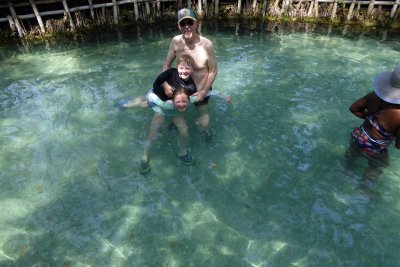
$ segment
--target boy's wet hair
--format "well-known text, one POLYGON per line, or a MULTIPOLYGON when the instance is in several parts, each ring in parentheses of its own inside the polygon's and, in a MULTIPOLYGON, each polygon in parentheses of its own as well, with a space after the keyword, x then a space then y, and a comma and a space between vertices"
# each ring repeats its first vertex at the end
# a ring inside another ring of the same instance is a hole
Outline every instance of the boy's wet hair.
POLYGON ((194 63, 194 59, 189 55, 184 54, 177 58, 177 66, 178 66, 182 63, 186 63, 188 66, 193 67, 194 63))
POLYGON ((188 98, 189 100, 190 95, 188 90, 184 87, 180 87, 178 88, 173 91, 173 96, 172 98, 174 101, 176 96, 181 94, 185 94, 188 98))

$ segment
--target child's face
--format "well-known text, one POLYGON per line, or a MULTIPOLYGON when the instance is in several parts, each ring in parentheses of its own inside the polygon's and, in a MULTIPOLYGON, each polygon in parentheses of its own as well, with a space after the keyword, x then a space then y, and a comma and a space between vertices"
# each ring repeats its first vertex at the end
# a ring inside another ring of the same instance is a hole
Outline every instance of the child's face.
POLYGON ((179 76, 181 79, 187 81, 190 77, 193 71, 193 68, 184 62, 181 62, 177 67, 179 76))
POLYGON ((174 99, 174 104, 176 108, 177 109, 181 112, 185 111, 187 108, 189 104, 189 100, 187 95, 183 93, 176 95, 174 99))

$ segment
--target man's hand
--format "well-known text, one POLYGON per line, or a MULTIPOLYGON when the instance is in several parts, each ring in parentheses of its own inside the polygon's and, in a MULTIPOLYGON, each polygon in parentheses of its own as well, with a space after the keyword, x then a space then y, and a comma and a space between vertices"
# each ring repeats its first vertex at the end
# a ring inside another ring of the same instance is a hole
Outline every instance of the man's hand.
POLYGON ((197 101, 195 102, 199 102, 202 101, 205 97, 205 90, 201 90, 203 91, 199 91, 193 94, 193 95, 197 97, 197 101))

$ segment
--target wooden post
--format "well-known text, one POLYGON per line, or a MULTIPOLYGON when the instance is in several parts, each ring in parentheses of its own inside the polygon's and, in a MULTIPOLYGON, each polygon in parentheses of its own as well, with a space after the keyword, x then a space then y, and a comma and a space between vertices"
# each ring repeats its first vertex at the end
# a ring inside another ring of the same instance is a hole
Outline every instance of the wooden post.
POLYGON ((335 19, 337 10, 337 0, 334 0, 333 8, 332 9, 331 20, 333 21, 335 19))
POLYGON ((368 7, 367 13, 367 17, 369 17, 372 12, 374 8, 374 6, 375 0, 370 0, 370 3, 368 7))
POLYGON ((352 15, 356 1, 357 0, 352 0, 352 2, 349 9, 347 17, 348 22, 352 17, 352 15))
POLYGON ((95 20, 95 15, 93 6, 93 2, 92 0, 88 0, 89 4, 90 13, 93 21, 95 20))
POLYGON ((309 9, 307 15, 309 17, 311 17, 313 12, 314 6, 314 1, 311 1, 310 4, 309 9))
POLYGON ((45 33, 45 29, 42 19, 35 3, 34 0, 30 0, 30 3, 37 19, 39 25, 42 33, 45 33))
POLYGON ((114 23, 117 24, 118 24, 118 7, 116 1, 117 0, 112 0, 113 9, 113 13, 114 23))
POLYGON ((203 0, 203 6, 205 11, 205 15, 207 18, 208 14, 208 11, 207 0, 203 0))
POLYGON ((219 14, 219 0, 215 0, 215 5, 214 3, 215 11, 215 16, 217 17, 219 14))
POLYGON ((359 1, 357 4, 356 14, 358 19, 360 11, 361 7, 361 3, 359 1))
POLYGON ((161 4, 160 0, 157 0, 157 8, 158 12, 157 14, 160 18, 161 14, 161 4))
POLYGON ((315 5, 314 3, 315 9, 315 18, 318 18, 319 16, 319 11, 318 0, 315 0, 315 5))
POLYGON ((289 9, 289 0, 283 0, 281 13, 285 15, 286 16, 288 15, 289 9))
POLYGON ((262 15, 264 18, 267 12, 267 0, 263 0, 262 15))
POLYGON ((150 4, 147 0, 145 3, 146 13, 147 17, 151 16, 150 15, 150 4))
POLYGON ((399 4, 400 4, 400 0, 396 0, 395 4, 394 4, 392 9, 390 13, 390 17, 391 19, 394 18, 395 14, 399 4))
POLYGON ((71 14, 70 14, 68 6, 66 0, 63 0, 62 2, 64 9, 64 10, 67 15, 70 22, 71 27, 74 31, 75 28, 75 25, 72 18, 71 14))
POLYGON ((256 12, 257 2, 257 0, 253 0, 252 9, 253 16, 255 16, 256 12))
POLYGON ((102 18, 101 20, 104 24, 106 21, 106 8, 103 6, 101 10, 101 16, 102 18))
POLYGON ((26 33, 22 27, 17 16, 14 8, 11 2, 12 1, 8 1, 8 5, 13 19, 19 35, 20 37, 24 37, 26 33))
POLYGON ((202 15, 202 0, 198 0, 198 4, 197 15, 200 17, 202 17, 203 13, 202 15))
MULTIPOLYGON (((135 19, 137 22, 139 19, 139 14, 138 5, 137 1, 134 1, 134 5, 135 19)), ((115 1, 117 0, 113 0, 115 1)))
POLYGON ((12 32, 16 32, 16 28, 15 23, 12 17, 8 15, 7 18, 9 22, 10 28, 12 32))

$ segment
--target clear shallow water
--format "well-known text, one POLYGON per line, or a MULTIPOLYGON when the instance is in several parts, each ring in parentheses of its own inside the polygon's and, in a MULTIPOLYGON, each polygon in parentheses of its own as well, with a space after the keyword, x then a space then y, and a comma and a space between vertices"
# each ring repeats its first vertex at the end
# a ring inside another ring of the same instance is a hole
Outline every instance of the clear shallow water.
POLYGON ((203 143, 194 123, 195 112, 191 109, 186 116, 190 127, 192 153, 197 162, 195 167, 183 167, 177 161, 176 137, 164 127, 152 153, 152 174, 145 178, 138 173, 139 163, 152 113, 150 109, 133 109, 122 112, 112 106, 117 100, 145 94, 160 71, 171 37, 178 32, 173 25, 166 29, 144 27, 122 31, 117 34, 99 35, 62 44, 57 43, 1 49, 0 78, 0 141, 2 149, 0 160, 0 266, 30 266, 36 264, 63 266, 394 266, 400 265, 398 250, 400 243, 399 151, 390 148, 391 162, 377 183, 365 186, 363 182, 363 172, 366 162, 361 159, 348 168, 343 155, 346 150, 350 131, 362 122, 348 112, 348 106, 356 99, 372 89, 372 79, 379 73, 400 64, 400 39, 384 33, 352 34, 343 35, 343 29, 313 28, 300 26, 296 29, 255 25, 226 24, 204 25, 201 32, 214 41, 220 70, 213 90, 234 96, 234 103, 228 106, 215 99, 210 105, 211 123, 216 136, 213 145, 203 143))

